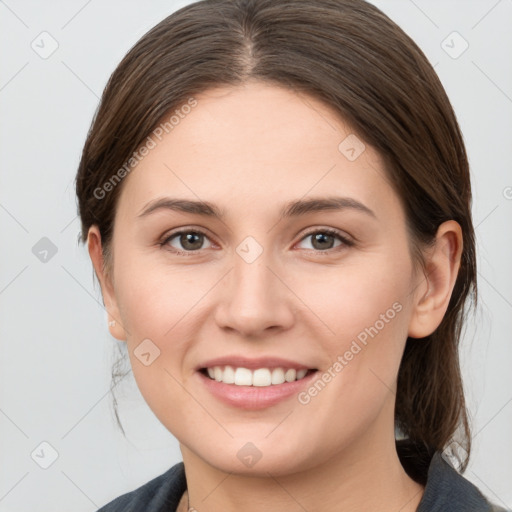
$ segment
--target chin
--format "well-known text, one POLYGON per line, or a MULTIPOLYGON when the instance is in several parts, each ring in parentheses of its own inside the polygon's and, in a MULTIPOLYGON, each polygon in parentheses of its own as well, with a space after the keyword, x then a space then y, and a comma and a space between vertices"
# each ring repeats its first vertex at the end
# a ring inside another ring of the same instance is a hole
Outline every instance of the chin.
POLYGON ((252 443, 251 441, 236 439, 231 439, 227 444, 215 443, 221 448, 212 450, 210 445, 206 451, 195 451, 196 455, 209 465, 223 472, 232 474, 262 477, 268 477, 269 473, 274 476, 281 476, 291 474, 312 468, 319 463, 319 454, 308 453, 295 447, 290 446, 285 449, 278 443, 273 443, 268 440, 252 443))

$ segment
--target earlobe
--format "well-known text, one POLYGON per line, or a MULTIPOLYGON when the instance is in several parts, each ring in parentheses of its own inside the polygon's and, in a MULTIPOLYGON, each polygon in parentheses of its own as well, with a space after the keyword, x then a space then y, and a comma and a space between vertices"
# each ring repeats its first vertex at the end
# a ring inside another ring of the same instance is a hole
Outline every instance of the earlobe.
POLYGON ((104 261, 101 238, 101 234, 97 226, 94 225, 89 228, 87 242, 88 246, 88 250, 94 269, 97 278, 100 284, 102 294, 103 302, 108 315, 108 325, 111 335, 115 338, 121 341, 126 341, 126 333, 120 321, 120 316, 111 278, 105 271, 104 261))
POLYGON ((460 226, 456 221, 450 220, 441 224, 438 229, 434 246, 430 248, 426 257, 426 271, 415 293, 415 300, 409 326, 408 336, 412 338, 423 338, 433 333, 441 323, 448 307, 460 266, 463 245, 462 232, 460 226))

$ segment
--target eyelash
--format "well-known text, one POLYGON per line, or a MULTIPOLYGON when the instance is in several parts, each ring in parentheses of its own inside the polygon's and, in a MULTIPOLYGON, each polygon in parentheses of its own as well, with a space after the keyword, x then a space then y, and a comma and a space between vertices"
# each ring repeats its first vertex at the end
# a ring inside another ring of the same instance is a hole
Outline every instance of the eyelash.
MULTIPOLYGON (((330 235, 335 237, 342 242, 342 245, 335 248, 324 250, 304 249, 309 252, 320 253, 329 253, 334 252, 341 247, 350 247, 354 245, 354 242, 344 236, 339 232, 331 228, 316 228, 304 234, 304 236, 298 241, 300 242, 309 236, 319 233, 330 235)), ((203 231, 199 229, 187 229, 175 232, 169 235, 165 235, 163 240, 159 244, 163 249, 174 237, 187 233, 193 233, 202 235, 209 239, 208 235, 203 231)), ((179 256, 196 256, 202 249, 191 251, 179 251, 173 248, 168 250, 172 253, 179 256)))

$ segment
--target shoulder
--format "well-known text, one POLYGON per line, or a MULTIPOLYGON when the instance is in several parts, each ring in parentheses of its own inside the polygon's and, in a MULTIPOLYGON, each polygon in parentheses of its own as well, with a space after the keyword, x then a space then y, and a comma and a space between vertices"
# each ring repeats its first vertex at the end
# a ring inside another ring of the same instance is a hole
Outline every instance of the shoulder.
POLYGON ((186 488, 186 481, 183 461, 172 467, 164 473, 149 481, 135 490, 122 495, 100 508, 97 512, 169 512, 175 510, 186 488))
POLYGON ((511 512, 490 502, 480 491, 477 487, 454 469, 442 456, 440 452, 436 452, 433 456, 429 467, 428 472, 424 495, 418 508, 418 512, 438 512, 449 510, 452 512, 511 512))

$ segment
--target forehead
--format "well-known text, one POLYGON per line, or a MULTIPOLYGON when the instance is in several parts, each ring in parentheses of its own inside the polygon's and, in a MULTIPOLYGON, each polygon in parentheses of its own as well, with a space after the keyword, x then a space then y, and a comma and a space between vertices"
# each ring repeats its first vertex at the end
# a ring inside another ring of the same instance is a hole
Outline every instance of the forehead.
POLYGON ((352 196, 378 210, 378 204, 399 207, 378 153, 362 141, 338 115, 322 102, 308 95, 299 94, 289 89, 257 82, 238 87, 220 87, 195 96, 195 107, 182 110, 181 116, 176 116, 172 125, 162 126, 150 135, 152 148, 128 176, 120 201, 139 210, 149 201, 167 194, 220 203, 229 210, 229 206, 265 211, 274 203, 281 203, 311 195, 337 195, 352 196))

